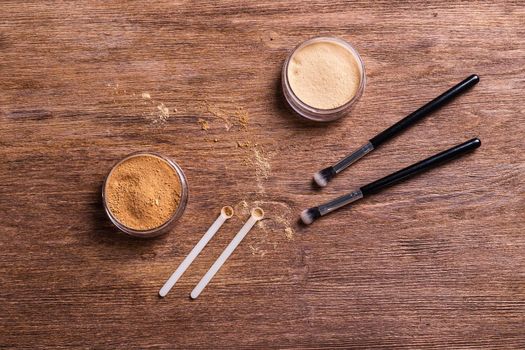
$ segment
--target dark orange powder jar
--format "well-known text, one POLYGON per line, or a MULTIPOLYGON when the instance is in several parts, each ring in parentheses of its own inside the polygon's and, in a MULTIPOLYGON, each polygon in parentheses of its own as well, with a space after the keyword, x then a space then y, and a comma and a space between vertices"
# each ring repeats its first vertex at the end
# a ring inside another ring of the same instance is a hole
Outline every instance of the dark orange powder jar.
POLYGON ((188 195, 187 181, 181 168, 172 160, 159 154, 150 152, 138 152, 127 156, 113 167, 106 178, 103 187, 102 193, 105 210, 111 221, 122 231, 130 235, 140 237, 154 237, 169 231, 174 225, 176 221, 182 214, 186 206, 188 195))

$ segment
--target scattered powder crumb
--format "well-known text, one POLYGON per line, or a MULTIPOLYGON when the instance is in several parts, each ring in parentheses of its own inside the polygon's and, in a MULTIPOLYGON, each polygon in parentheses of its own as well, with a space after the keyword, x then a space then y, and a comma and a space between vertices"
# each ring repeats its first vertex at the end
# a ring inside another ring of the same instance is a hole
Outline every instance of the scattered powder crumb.
POLYGON ((250 141, 240 142, 242 141, 237 141, 237 147, 242 148, 246 148, 250 146, 251 144, 251 142, 250 141))
POLYGON ((227 118, 228 115, 227 114, 223 109, 213 106, 207 102, 205 102, 206 111, 217 117, 223 119, 223 118, 227 118))
POLYGON ((247 215, 249 214, 249 206, 247 202, 248 201, 243 200, 235 205, 234 207, 234 211, 237 217, 242 218, 247 215))
POLYGON ((228 113, 224 110, 220 108, 211 105, 207 102, 205 102, 206 111, 214 116, 223 120, 225 125, 226 130, 229 131, 233 125, 228 116, 228 113))
POLYGON ((251 251, 252 255, 259 255, 260 257, 264 257, 266 255, 267 251, 265 250, 263 250, 258 247, 254 247, 254 246, 250 244, 249 247, 251 251))
POLYGON ((216 138, 215 137, 214 142, 218 142, 218 139, 216 138))
POLYGON ((238 140, 236 144, 238 148, 246 148, 250 149, 250 157, 243 160, 243 164, 254 166, 256 185, 257 183, 257 192, 261 194, 265 193, 264 180, 268 179, 271 174, 271 165, 268 156, 261 146, 256 143, 255 144, 250 141, 242 142, 238 140), (251 152, 253 149, 253 153, 251 152))
POLYGON ((286 211, 287 212, 280 215, 275 215, 273 218, 274 221, 280 225, 285 226, 284 231, 286 238, 290 241, 294 239, 295 232, 293 228, 291 227, 289 218, 291 214, 291 210, 287 207, 286 211))
MULTIPOLYGON (((139 112, 144 118, 148 120, 157 127, 162 127, 169 118, 170 117, 170 113, 177 112, 176 108, 172 107, 171 110, 163 103, 152 98, 151 94, 146 91, 142 91, 144 92, 130 93, 131 96, 137 96, 137 99, 140 95, 140 102, 136 101, 135 102, 134 108, 146 108, 150 110, 139 112)), ((113 89, 114 95, 120 95, 128 93, 128 90, 120 88, 118 83, 116 84, 107 83, 106 86, 113 89)), ((112 102, 116 102, 114 98, 112 102)))
POLYGON ((249 237, 252 255, 261 255, 261 250, 266 253, 270 252, 285 240, 289 242, 294 240, 296 232, 292 220, 293 210, 286 202, 280 201, 273 201, 261 200, 249 201, 243 200, 238 202, 233 206, 235 214, 238 218, 245 220, 250 214, 250 210, 255 207, 260 207, 264 209, 266 214, 264 219, 257 223, 258 230, 249 237))
POLYGON ((224 122, 225 127, 227 131, 230 131, 233 126, 246 130, 248 128, 249 116, 248 112, 244 108, 240 106, 222 106, 220 107, 212 105, 206 101, 204 101, 204 106, 207 112, 220 119, 224 122))
POLYGON ((294 230, 290 227, 286 227, 284 231, 285 233, 286 238, 289 240, 293 240, 294 238, 294 234, 295 234, 294 230))
POLYGON ((159 112, 158 116, 161 121, 166 121, 169 117, 169 110, 163 103, 159 103, 161 104, 157 105, 157 108, 159 112))
POLYGON ((248 112, 241 107, 239 107, 237 113, 238 120, 240 124, 243 129, 247 129, 249 120, 249 117, 248 112))
POLYGON ((200 124, 201 130, 207 130, 209 129, 209 125, 208 121, 207 121, 203 119, 199 118, 198 121, 199 126, 200 124))
POLYGON ((271 164, 270 164, 265 156, 263 151, 258 149, 259 148, 254 148, 254 162, 256 166, 256 174, 258 179, 261 178, 266 179, 270 176, 271 170, 271 164))

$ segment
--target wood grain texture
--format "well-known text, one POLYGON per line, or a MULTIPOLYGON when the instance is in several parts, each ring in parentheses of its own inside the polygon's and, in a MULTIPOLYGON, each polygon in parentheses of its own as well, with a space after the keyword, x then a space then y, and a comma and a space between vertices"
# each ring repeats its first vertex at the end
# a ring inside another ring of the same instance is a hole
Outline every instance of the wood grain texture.
POLYGON ((521 1, 414 2, 266 1, 246 2, 138 1, 31 1, 2 0, 0 11, 0 348, 185 348, 318 348, 525 349, 525 95, 525 7, 521 1), (174 232, 154 240, 129 239, 113 230, 100 205, 100 185, 112 165, 126 154, 146 148, 174 157, 184 170, 190 185, 190 198, 186 212, 174 232), (327 125, 308 124, 288 112, 280 93, 280 68, 289 50, 302 41, 316 35, 337 35, 353 43, 365 61, 368 83, 363 97, 348 117, 327 125), (295 223, 300 211, 477 135, 484 143, 475 153, 401 184, 305 228, 295 223), (310 175, 341 156, 471 73, 478 73, 482 80, 474 89, 367 157, 319 193, 310 187, 310 175), (212 222, 221 205, 235 205, 238 215, 225 225, 165 300, 157 297, 158 289, 212 222), (247 218, 245 206, 262 206, 269 218, 252 231, 197 301, 189 301, 188 294, 247 218), (246 129, 237 119, 243 112, 250 116, 246 129), (208 122, 209 130, 201 130, 202 121, 208 122))

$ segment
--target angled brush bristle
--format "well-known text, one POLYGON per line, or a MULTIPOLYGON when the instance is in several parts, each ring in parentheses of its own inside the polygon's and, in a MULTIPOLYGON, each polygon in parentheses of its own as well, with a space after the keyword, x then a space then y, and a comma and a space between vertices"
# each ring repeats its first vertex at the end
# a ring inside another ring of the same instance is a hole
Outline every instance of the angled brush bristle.
POLYGON ((328 167, 314 174, 314 180, 317 185, 321 187, 325 187, 330 180, 336 175, 335 171, 332 167, 328 167))
POLYGON ((308 209, 307 209, 302 212, 300 216, 303 223, 307 225, 311 224, 314 220, 318 219, 321 215, 319 209, 316 207, 308 209))

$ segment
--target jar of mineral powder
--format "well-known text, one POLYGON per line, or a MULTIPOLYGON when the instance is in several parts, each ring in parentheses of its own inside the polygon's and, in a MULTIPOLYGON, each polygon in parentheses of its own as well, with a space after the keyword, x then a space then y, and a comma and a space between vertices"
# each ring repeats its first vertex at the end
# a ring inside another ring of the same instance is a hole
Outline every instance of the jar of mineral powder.
POLYGON ((178 164, 166 156, 151 152, 137 152, 129 155, 112 167, 103 184, 102 195, 105 210, 111 222, 119 229, 129 235, 139 237, 154 237, 167 232, 172 229, 185 209, 188 197, 188 187, 186 177, 178 164))
POLYGON ((366 84, 366 80, 364 64, 358 53, 347 41, 334 37, 318 37, 306 41, 295 48, 287 58, 282 68, 282 86, 284 97, 293 110, 302 117, 316 121, 331 121, 346 115, 362 94, 366 84))

